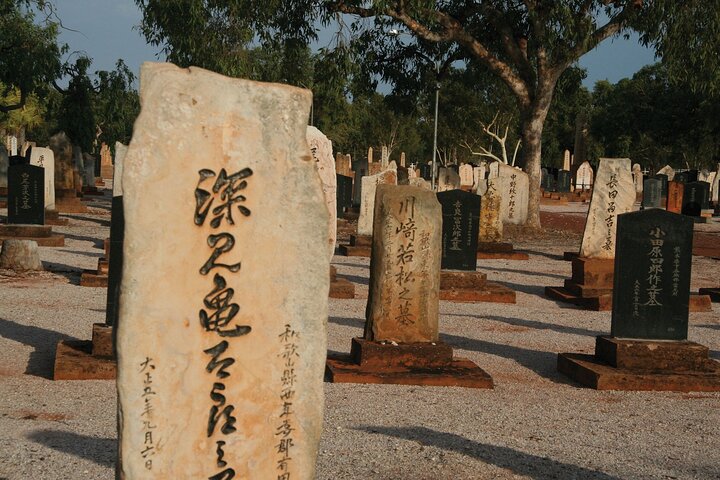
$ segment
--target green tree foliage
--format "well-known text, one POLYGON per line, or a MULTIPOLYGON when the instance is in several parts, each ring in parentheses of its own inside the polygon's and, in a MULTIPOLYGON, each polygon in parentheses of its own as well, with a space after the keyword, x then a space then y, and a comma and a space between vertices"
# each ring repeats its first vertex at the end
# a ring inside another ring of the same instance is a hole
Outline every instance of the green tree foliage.
POLYGON ((134 86, 135 77, 123 60, 119 59, 116 63, 116 69, 112 71, 97 71, 93 87, 94 92, 93 105, 93 111, 99 132, 95 147, 99 148, 99 144, 106 143, 113 148, 116 141, 128 144, 132 136, 133 124, 140 110, 139 97, 138 93, 134 86))
POLYGON ((66 50, 66 46, 57 44, 58 24, 50 20, 50 11, 44 10, 45 2, 38 2, 7 0, 0 0, 0 80, 4 87, 4 91, 0 92, 7 101, 12 91, 18 92, 18 99, 0 105, 0 113, 23 107, 31 93, 40 93, 46 89, 49 83, 59 76, 61 69, 60 57, 66 50), (47 18, 38 20, 30 5, 37 5, 41 15, 45 14, 47 18))
POLYGON ((96 125, 93 107, 93 95, 94 91, 92 82, 89 77, 87 71, 91 63, 90 59, 86 57, 80 57, 68 71, 72 77, 67 88, 62 92, 63 96, 57 113, 57 127, 68 135, 74 145, 78 145, 84 152, 91 152, 96 134, 96 125))
POLYGON ((643 68, 630 79, 624 79, 613 85, 606 81, 596 83, 593 95, 593 111, 591 123, 591 133, 598 145, 602 145, 604 156, 627 157, 654 171, 667 164, 674 167, 711 168, 720 160, 720 106, 712 98, 693 90, 690 85, 693 81, 671 81, 671 68, 660 63, 643 68))

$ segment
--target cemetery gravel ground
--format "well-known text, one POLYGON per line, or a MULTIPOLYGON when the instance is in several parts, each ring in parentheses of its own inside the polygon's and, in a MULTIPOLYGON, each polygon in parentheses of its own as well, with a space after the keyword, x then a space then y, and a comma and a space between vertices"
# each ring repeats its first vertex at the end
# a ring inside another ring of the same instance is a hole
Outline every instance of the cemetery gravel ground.
MULTIPOLYGON (((514 236, 515 247, 530 252, 530 261, 480 261, 478 267, 492 279, 517 290, 517 305, 440 303, 442 339, 453 346, 457 355, 472 359, 495 379, 495 390, 344 384, 325 384, 326 398, 324 431, 318 461, 318 479, 546 479, 701 479, 720 478, 720 393, 600 392, 579 387, 556 373, 557 352, 593 352, 595 335, 610 332, 610 312, 589 312, 548 300, 542 293, 545 285, 560 285, 570 274, 570 263, 560 260, 563 252, 579 248, 578 233, 550 232, 533 238, 514 236)), ((67 236, 65 248, 40 248, 48 272, 20 277, 0 271, 0 479, 112 479, 116 448, 114 381, 51 382, 55 346, 60 339, 89 339, 92 323, 104 321, 105 289, 78 286, 81 269, 95 269, 109 230, 109 201, 108 197, 94 204, 93 215, 72 215, 69 226, 53 228, 67 236)), ((362 334, 368 278, 368 259, 334 256, 338 274, 356 283, 356 300, 329 300, 328 350, 347 353, 351 338, 362 334)), ((714 303, 712 313, 691 313, 689 338, 709 346, 715 358, 720 358, 720 307, 714 303)), ((693 288, 719 285, 720 260, 693 256, 693 288)), ((543 206, 544 211, 582 216, 582 206, 543 206)))

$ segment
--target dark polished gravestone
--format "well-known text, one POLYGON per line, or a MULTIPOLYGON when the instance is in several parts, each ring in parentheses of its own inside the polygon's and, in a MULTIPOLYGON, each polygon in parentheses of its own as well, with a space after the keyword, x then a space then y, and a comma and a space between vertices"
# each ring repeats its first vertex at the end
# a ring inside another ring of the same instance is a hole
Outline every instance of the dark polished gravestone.
POLYGON ((337 218, 343 218, 345 211, 350 209, 352 207, 353 199, 353 181, 352 177, 339 174, 336 174, 337 190, 336 188, 337 210, 337 218))
POLYGON ((8 224, 26 224, 43 225, 45 212, 44 203, 44 168, 27 164, 9 165, 8 174, 8 224))
POLYGON ((662 180, 655 178, 646 178, 643 183, 643 194, 642 209, 660 208, 664 208, 662 200, 662 180))
POLYGON ((479 228, 480 205, 481 197, 475 194, 457 189, 438 193, 437 197, 442 207, 442 246, 441 269, 476 271, 479 228))
POLYGON ((682 214, 694 217, 699 217, 703 210, 709 209, 709 194, 710 184, 706 182, 690 182, 685 184, 684 189, 682 205, 682 214))
POLYGON ((559 372, 588 387, 601 390, 720 391, 720 363, 710 358, 708 347, 687 340, 693 223, 689 217, 657 209, 651 209, 618 215, 613 306, 610 336, 596 336, 595 355, 559 353, 557 367, 559 372))
POLYGON ((431 181, 432 179, 432 164, 430 163, 421 163, 423 164, 419 164, 420 174, 421 178, 422 178, 427 181, 431 181))
POLYGON ((687 340, 693 231, 693 222, 690 218, 657 209, 618 215, 611 335, 615 337, 658 340, 687 340))
MULTIPOLYGON (((109 256, 108 275, 108 285, 106 301, 106 315, 105 324, 108 326, 116 326, 119 316, 119 306, 121 279, 124 260, 123 255, 124 236, 125 224, 124 217, 123 196, 121 194, 113 196, 112 201, 109 256)), ((113 335, 115 331, 113 328, 113 335)))
POLYGON ((19 155, 14 155, 16 156, 10 156, 9 159, 9 166, 26 165, 30 164, 29 163, 29 155, 28 157, 19 155))
POLYGON ((571 180, 571 172, 563 170, 559 170, 557 173, 557 191, 561 193, 566 193, 570 192, 571 180))
POLYGON ((661 181, 661 195, 663 198, 667 198, 668 192, 668 175, 664 174, 657 174, 654 176, 650 178, 652 178, 657 179, 661 181))

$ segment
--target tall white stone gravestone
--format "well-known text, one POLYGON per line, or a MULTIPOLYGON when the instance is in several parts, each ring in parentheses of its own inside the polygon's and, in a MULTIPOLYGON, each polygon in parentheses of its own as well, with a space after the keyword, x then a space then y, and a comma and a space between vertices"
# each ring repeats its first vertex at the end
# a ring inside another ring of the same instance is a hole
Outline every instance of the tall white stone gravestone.
POLYGON ((320 130, 313 126, 307 126, 307 140, 320 177, 327 207, 330 215, 328 229, 328 245, 330 257, 334 255, 337 232, 337 182, 335 166, 332 149, 332 143, 320 130))
POLYGON ((18 155, 18 140, 16 136, 10 136, 9 139, 9 147, 8 149, 11 156, 15 156, 18 155))
POLYGON ((578 168, 576 175, 576 189, 581 189, 588 190, 592 187, 593 183, 593 171, 591 165, 586 161, 581 164, 578 168))
POLYGON ((634 185, 630 167, 630 159, 624 158, 613 159, 609 158, 601 158, 596 177, 583 236, 580 252, 581 257, 614 259, 617 221, 617 216, 631 211, 636 197, 634 185))
POLYGON ((643 181, 644 179, 641 166, 637 163, 632 166, 632 174, 635 190, 638 193, 642 193, 643 189, 643 181))
POLYGON ((502 194, 501 206, 500 213, 502 222, 512 224, 523 225, 527 222, 529 194, 529 176, 524 172, 518 169, 512 168, 506 169, 501 167, 500 171, 501 175, 495 179, 498 188, 502 194))
POLYGON ((719 164, 711 185, 711 200, 714 202, 718 202, 720 197, 720 162, 719 164))
POLYGON ((382 169, 386 169, 389 164, 389 151, 387 146, 383 145, 381 148, 381 165, 382 169))
POLYGON ((313 479, 323 416, 323 374, 325 365, 328 276, 327 233, 328 214, 320 181, 306 141, 306 125, 311 103, 311 92, 293 87, 228 78, 199 68, 179 69, 171 64, 144 64, 141 73, 141 110, 124 164, 123 193, 126 223, 119 323, 117 327, 120 464, 119 479, 242 479, 313 479))
POLYGON ((566 149, 563 154, 563 170, 568 171, 570 171, 571 167, 571 156, 570 151, 566 149))
POLYGON ((469 164, 463 164, 459 167, 460 183, 461 187, 472 187, 474 183, 474 177, 473 166, 469 164))
POLYGON ((656 174, 658 175, 663 174, 663 175, 667 175, 668 179, 668 181, 672 181, 674 178, 675 172, 673 168, 668 165, 666 165, 666 166, 660 169, 656 174))
POLYGON ((30 164, 44 168, 45 172, 44 179, 45 186, 44 191, 44 202, 46 210, 55 210, 55 185, 54 162, 54 154, 52 150, 48 148, 38 147, 33 147, 31 151, 30 164))
POLYGON ((391 162, 386 170, 374 175, 361 177, 361 199, 357 230, 358 235, 362 235, 369 236, 373 234, 374 209, 376 189, 378 184, 390 184, 397 185, 397 167, 395 162, 391 162))

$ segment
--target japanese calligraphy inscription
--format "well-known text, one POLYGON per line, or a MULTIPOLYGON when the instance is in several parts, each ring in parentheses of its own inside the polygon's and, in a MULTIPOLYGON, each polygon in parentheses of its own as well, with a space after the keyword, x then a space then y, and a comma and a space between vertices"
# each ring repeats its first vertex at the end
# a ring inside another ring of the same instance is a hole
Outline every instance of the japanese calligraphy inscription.
POLYGON ((327 227, 329 216, 320 180, 305 135, 311 93, 297 88, 227 78, 201 69, 183 70, 169 64, 144 64, 141 77, 142 108, 123 166, 123 197, 125 217, 124 262, 117 330, 120 458, 117 477, 131 479, 202 478, 213 480, 250 479, 314 479, 316 457, 321 433, 327 308, 328 277, 327 227), (288 197, 298 210, 287 208, 288 197))
POLYGON ((44 176, 45 172, 42 167, 26 164, 10 165, 8 172, 8 224, 44 224, 44 189, 45 185, 44 176))
POLYGON ((441 205, 443 218, 442 225, 442 252, 441 265, 442 269, 475 271, 477 262, 477 250, 480 209, 480 196, 461 190, 450 190, 436 194, 441 205))
POLYGON ((613 294, 613 305, 611 334, 616 337, 662 340, 687 340, 693 222, 691 218, 657 209, 643 210, 618 216, 617 245, 613 294))
POLYGON ((441 246, 442 216, 441 207, 434 193, 418 187, 405 186, 379 185, 376 198, 375 219, 371 261, 370 288, 366 315, 365 340, 392 341, 402 343, 429 342, 438 341, 438 310, 441 246))
POLYGON ((618 215, 631 211, 635 200, 636 194, 630 167, 630 159, 617 159, 601 158, 596 177, 580 250, 580 257, 614 259, 615 251, 616 219, 618 215))

